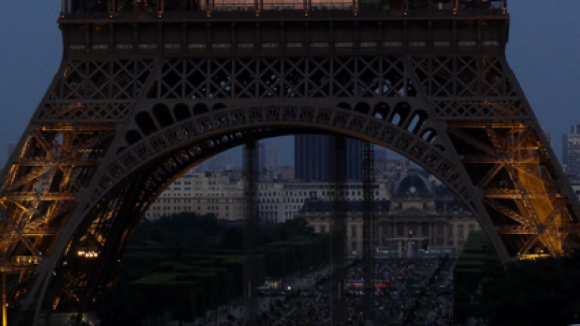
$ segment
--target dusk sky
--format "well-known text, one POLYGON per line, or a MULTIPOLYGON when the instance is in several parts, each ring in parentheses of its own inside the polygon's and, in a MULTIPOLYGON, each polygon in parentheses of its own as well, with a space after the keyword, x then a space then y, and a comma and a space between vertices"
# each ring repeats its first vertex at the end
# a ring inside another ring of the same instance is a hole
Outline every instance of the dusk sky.
MULTIPOLYGON (((553 149, 561 159, 561 135, 570 131, 571 125, 580 123, 580 62, 578 58, 580 51, 580 0, 510 0, 511 30, 507 54, 508 60, 518 79, 542 126, 551 133, 553 149)), ((39 1, 3 1, 0 23, 0 117, 0 165, 4 164, 6 157, 5 143, 19 139, 59 66, 62 49, 60 33, 56 21, 60 8, 60 0, 39 1)), ((266 141, 269 148, 279 148, 281 163, 288 164, 293 162, 292 137, 266 141)))

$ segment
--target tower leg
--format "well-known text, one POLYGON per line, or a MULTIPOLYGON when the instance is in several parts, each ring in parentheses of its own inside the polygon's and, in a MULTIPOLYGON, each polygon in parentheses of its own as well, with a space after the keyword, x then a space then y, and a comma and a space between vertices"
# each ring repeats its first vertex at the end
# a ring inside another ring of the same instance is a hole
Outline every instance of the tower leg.
POLYGON ((6 289, 5 291, 6 285, 6 274, 3 274, 2 277, 2 326, 7 326, 7 310, 6 289))
POLYGON ((257 143, 253 135, 249 135, 249 139, 246 143, 243 154, 244 205, 244 251, 245 256, 244 271, 244 291, 245 325, 250 326, 255 325, 258 308, 258 299, 256 293, 256 289, 258 280, 257 271, 257 234, 259 230, 258 199, 258 150, 257 143))
POLYGON ((365 321, 365 326, 372 325, 374 318, 374 290, 372 283, 375 278, 374 267, 374 245, 375 241, 374 224, 374 151, 373 144, 364 141, 363 146, 362 160, 363 194, 363 266, 364 288, 363 316, 365 321))
POLYGON ((346 238, 346 222, 347 218, 346 195, 346 138, 343 136, 334 136, 331 140, 330 144, 331 148, 330 153, 330 172, 331 187, 333 195, 332 217, 331 224, 331 241, 332 245, 331 252, 332 257, 331 300, 331 318, 333 326, 342 325, 346 323, 346 310, 345 281, 347 273, 346 238))

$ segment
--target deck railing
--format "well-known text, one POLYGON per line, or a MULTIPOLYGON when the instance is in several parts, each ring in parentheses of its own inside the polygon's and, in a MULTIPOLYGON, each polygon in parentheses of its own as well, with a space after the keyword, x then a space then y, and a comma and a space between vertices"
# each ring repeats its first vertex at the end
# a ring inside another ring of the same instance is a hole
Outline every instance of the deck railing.
POLYGON ((275 0, 172 0, 108 0, 108 2, 93 0, 62 0, 61 18, 94 19, 112 18, 131 19, 140 19, 152 17, 162 17, 171 19, 190 18, 198 16, 213 16, 215 12, 219 16, 240 16, 244 13, 257 16, 267 13, 272 12, 269 16, 295 16, 300 17, 314 15, 323 17, 344 16, 349 13, 363 17, 396 17, 400 16, 417 17, 443 17, 452 15, 467 16, 486 16, 505 15, 507 11, 507 0, 275 0))

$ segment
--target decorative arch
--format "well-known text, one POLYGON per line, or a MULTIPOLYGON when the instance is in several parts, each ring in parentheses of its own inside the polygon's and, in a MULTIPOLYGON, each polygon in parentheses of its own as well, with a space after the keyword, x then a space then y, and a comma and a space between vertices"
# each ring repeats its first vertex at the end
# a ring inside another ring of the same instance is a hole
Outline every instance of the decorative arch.
POLYGON ((192 117, 191 112, 189 108, 186 104, 181 103, 176 105, 175 105, 173 109, 173 112, 177 121, 181 121, 192 117))
POLYGON ((376 104, 374 108, 374 112, 373 116, 376 118, 381 119, 385 119, 387 118, 389 114, 390 108, 388 104, 384 102, 380 102, 376 104))
POLYGON ((364 102, 359 102, 355 107, 355 111, 364 114, 369 114, 370 112, 370 108, 369 104, 368 104, 364 102))
POLYGON ((162 104, 156 104, 158 105, 154 106, 152 110, 156 120, 161 128, 164 128, 171 125, 175 123, 175 121, 172 116, 170 112, 168 107, 162 104))
MULTIPOLYGON (((117 146, 125 149, 106 163, 102 174, 91 194, 90 205, 82 209, 83 217, 74 221, 75 234, 71 234, 68 239, 59 241, 61 248, 82 246, 83 236, 89 229, 106 234, 103 238, 101 263, 113 262, 121 256, 122 249, 140 218, 157 196, 181 174, 210 157, 233 147, 244 144, 248 134, 253 133, 256 139, 300 133, 334 133, 362 139, 393 150, 412 160, 432 173, 449 186, 470 208, 469 194, 458 171, 454 167, 452 159, 418 135, 384 120, 371 117, 371 112, 366 113, 330 107, 289 104, 232 108, 209 112, 180 121, 148 134, 131 144, 122 140, 117 146)), ((97 286, 104 275, 95 275, 88 283, 89 296, 99 290, 97 286)), ((72 266, 74 259, 74 252, 61 251, 62 258, 72 266)), ((62 266, 55 266, 57 274, 64 271, 62 266)), ((136 115, 135 124, 139 124, 140 113, 136 115)), ((126 138, 133 132, 128 131, 126 138)))
POLYGON ((141 134, 135 130, 130 130, 126 133, 125 138, 126 142, 130 145, 134 144, 141 140, 142 138, 141 134))
MULTIPOLYGON (((319 62, 312 58, 300 61, 284 58, 283 84, 271 79, 275 74, 252 74, 247 70, 274 68, 276 59, 213 58, 203 64, 189 65, 206 59, 160 59, 157 66, 154 61, 141 60, 152 77, 147 81, 137 81, 129 101, 113 105, 94 102, 89 93, 80 100, 77 91, 64 89, 66 78, 104 65, 95 65, 88 59, 82 64, 70 64, 64 80, 55 77, 60 86, 46 93, 52 100, 42 105, 35 116, 40 127, 26 135, 20 148, 39 153, 30 157, 43 159, 68 148, 91 149, 79 170, 82 175, 58 192, 42 194, 53 210, 63 201, 72 206, 63 218, 67 229, 52 238, 50 257, 39 258, 46 262, 37 281, 30 287, 23 307, 36 306, 35 320, 41 309, 35 298, 45 298, 49 287, 55 286, 54 290, 73 294, 74 289, 58 287, 49 279, 53 270, 60 275, 73 271, 73 260, 66 248, 74 248, 86 230, 99 233, 106 257, 118 257, 136 222, 156 194, 182 171, 227 148, 242 144, 247 133, 254 133, 260 138, 303 132, 339 133, 365 140, 391 149, 412 160, 442 180, 474 211, 494 244, 502 260, 536 257, 541 250, 549 250, 551 255, 559 255, 580 242, 576 198, 569 188, 566 193, 549 193, 550 205, 557 213, 549 215, 540 212, 547 225, 533 221, 535 215, 519 209, 520 205, 532 206, 523 194, 526 188, 515 183, 535 172, 522 165, 506 160, 502 154, 511 154, 510 145, 521 144, 523 148, 535 148, 541 175, 530 176, 550 189, 563 189, 558 183, 567 183, 548 149, 536 144, 547 144, 523 97, 516 97, 512 87, 506 87, 502 98, 491 98, 484 86, 476 90, 454 83, 435 85, 428 78, 447 80, 461 78, 463 56, 439 64, 457 66, 457 71, 437 68, 439 58, 382 58, 374 69, 362 56, 351 60, 335 57, 327 78, 321 78, 319 62), (63 131, 79 127, 85 130, 73 137, 65 137, 63 131), (452 99, 456 88, 462 94, 473 91, 471 98, 452 99), (554 219, 573 222, 564 230, 554 219), (502 201, 510 197, 516 205, 508 207, 502 201), (208 65, 215 66, 211 75, 205 75, 208 65), (515 181, 507 182, 511 174, 517 175, 515 181), (109 126, 94 121, 109 121, 109 126), (68 265, 58 265, 64 258, 68 265), (74 120, 72 127, 65 124, 74 120)), ((16 167, 9 197, 28 205, 35 202, 28 179, 38 180, 42 174, 30 175, 28 166, 16 167)), ((89 298, 103 275, 96 275, 87 288, 89 298)), ((475 58, 471 62, 500 63, 505 59, 475 58)), ((79 75, 82 90, 94 87, 79 75)), ((61 163, 51 168, 60 174, 55 179, 62 180, 61 163)), ((64 160, 71 166, 78 163, 72 155, 64 160)), ((19 160, 25 164, 36 164, 23 155, 19 160)), ((507 69, 504 81, 514 80, 507 69)), ((14 204, 10 211, 20 213, 14 204)))
POLYGON ((158 127, 157 126, 151 117, 147 112, 141 112, 136 115, 135 120, 140 130, 143 135, 148 135, 156 133, 158 131, 158 127))
POLYGON ((421 110, 417 110, 412 116, 412 117, 406 129, 415 134, 419 132, 428 119, 428 115, 425 111, 421 110))
POLYGON ((430 143, 431 143, 436 139, 437 135, 436 131, 430 127, 422 132, 421 137, 422 138, 426 141, 430 143))
POLYGON ((209 112, 208 106, 202 103, 197 103, 193 108, 193 115, 196 116, 201 115, 205 113, 209 112))
POLYGON ((392 115, 389 120, 392 123, 398 126, 404 127, 406 128, 407 123, 407 119, 409 116, 411 112, 411 106, 406 102, 401 102, 395 105, 392 115))

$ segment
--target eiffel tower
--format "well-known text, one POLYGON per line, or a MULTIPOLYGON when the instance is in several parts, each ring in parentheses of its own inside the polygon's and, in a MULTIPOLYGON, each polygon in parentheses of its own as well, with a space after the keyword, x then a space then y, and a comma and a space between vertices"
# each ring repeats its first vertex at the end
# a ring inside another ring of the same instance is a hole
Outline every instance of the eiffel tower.
POLYGON ((54 312, 86 311, 113 278, 124 247, 149 204, 179 175, 215 154, 254 139, 308 132, 352 136, 395 151, 433 174, 456 194, 479 220, 503 262, 565 255, 580 244, 578 202, 505 57, 510 18, 506 0, 275 0, 63 0, 58 23, 63 35, 63 61, 0 176, 0 243, 4 325, 47 325, 54 312))

